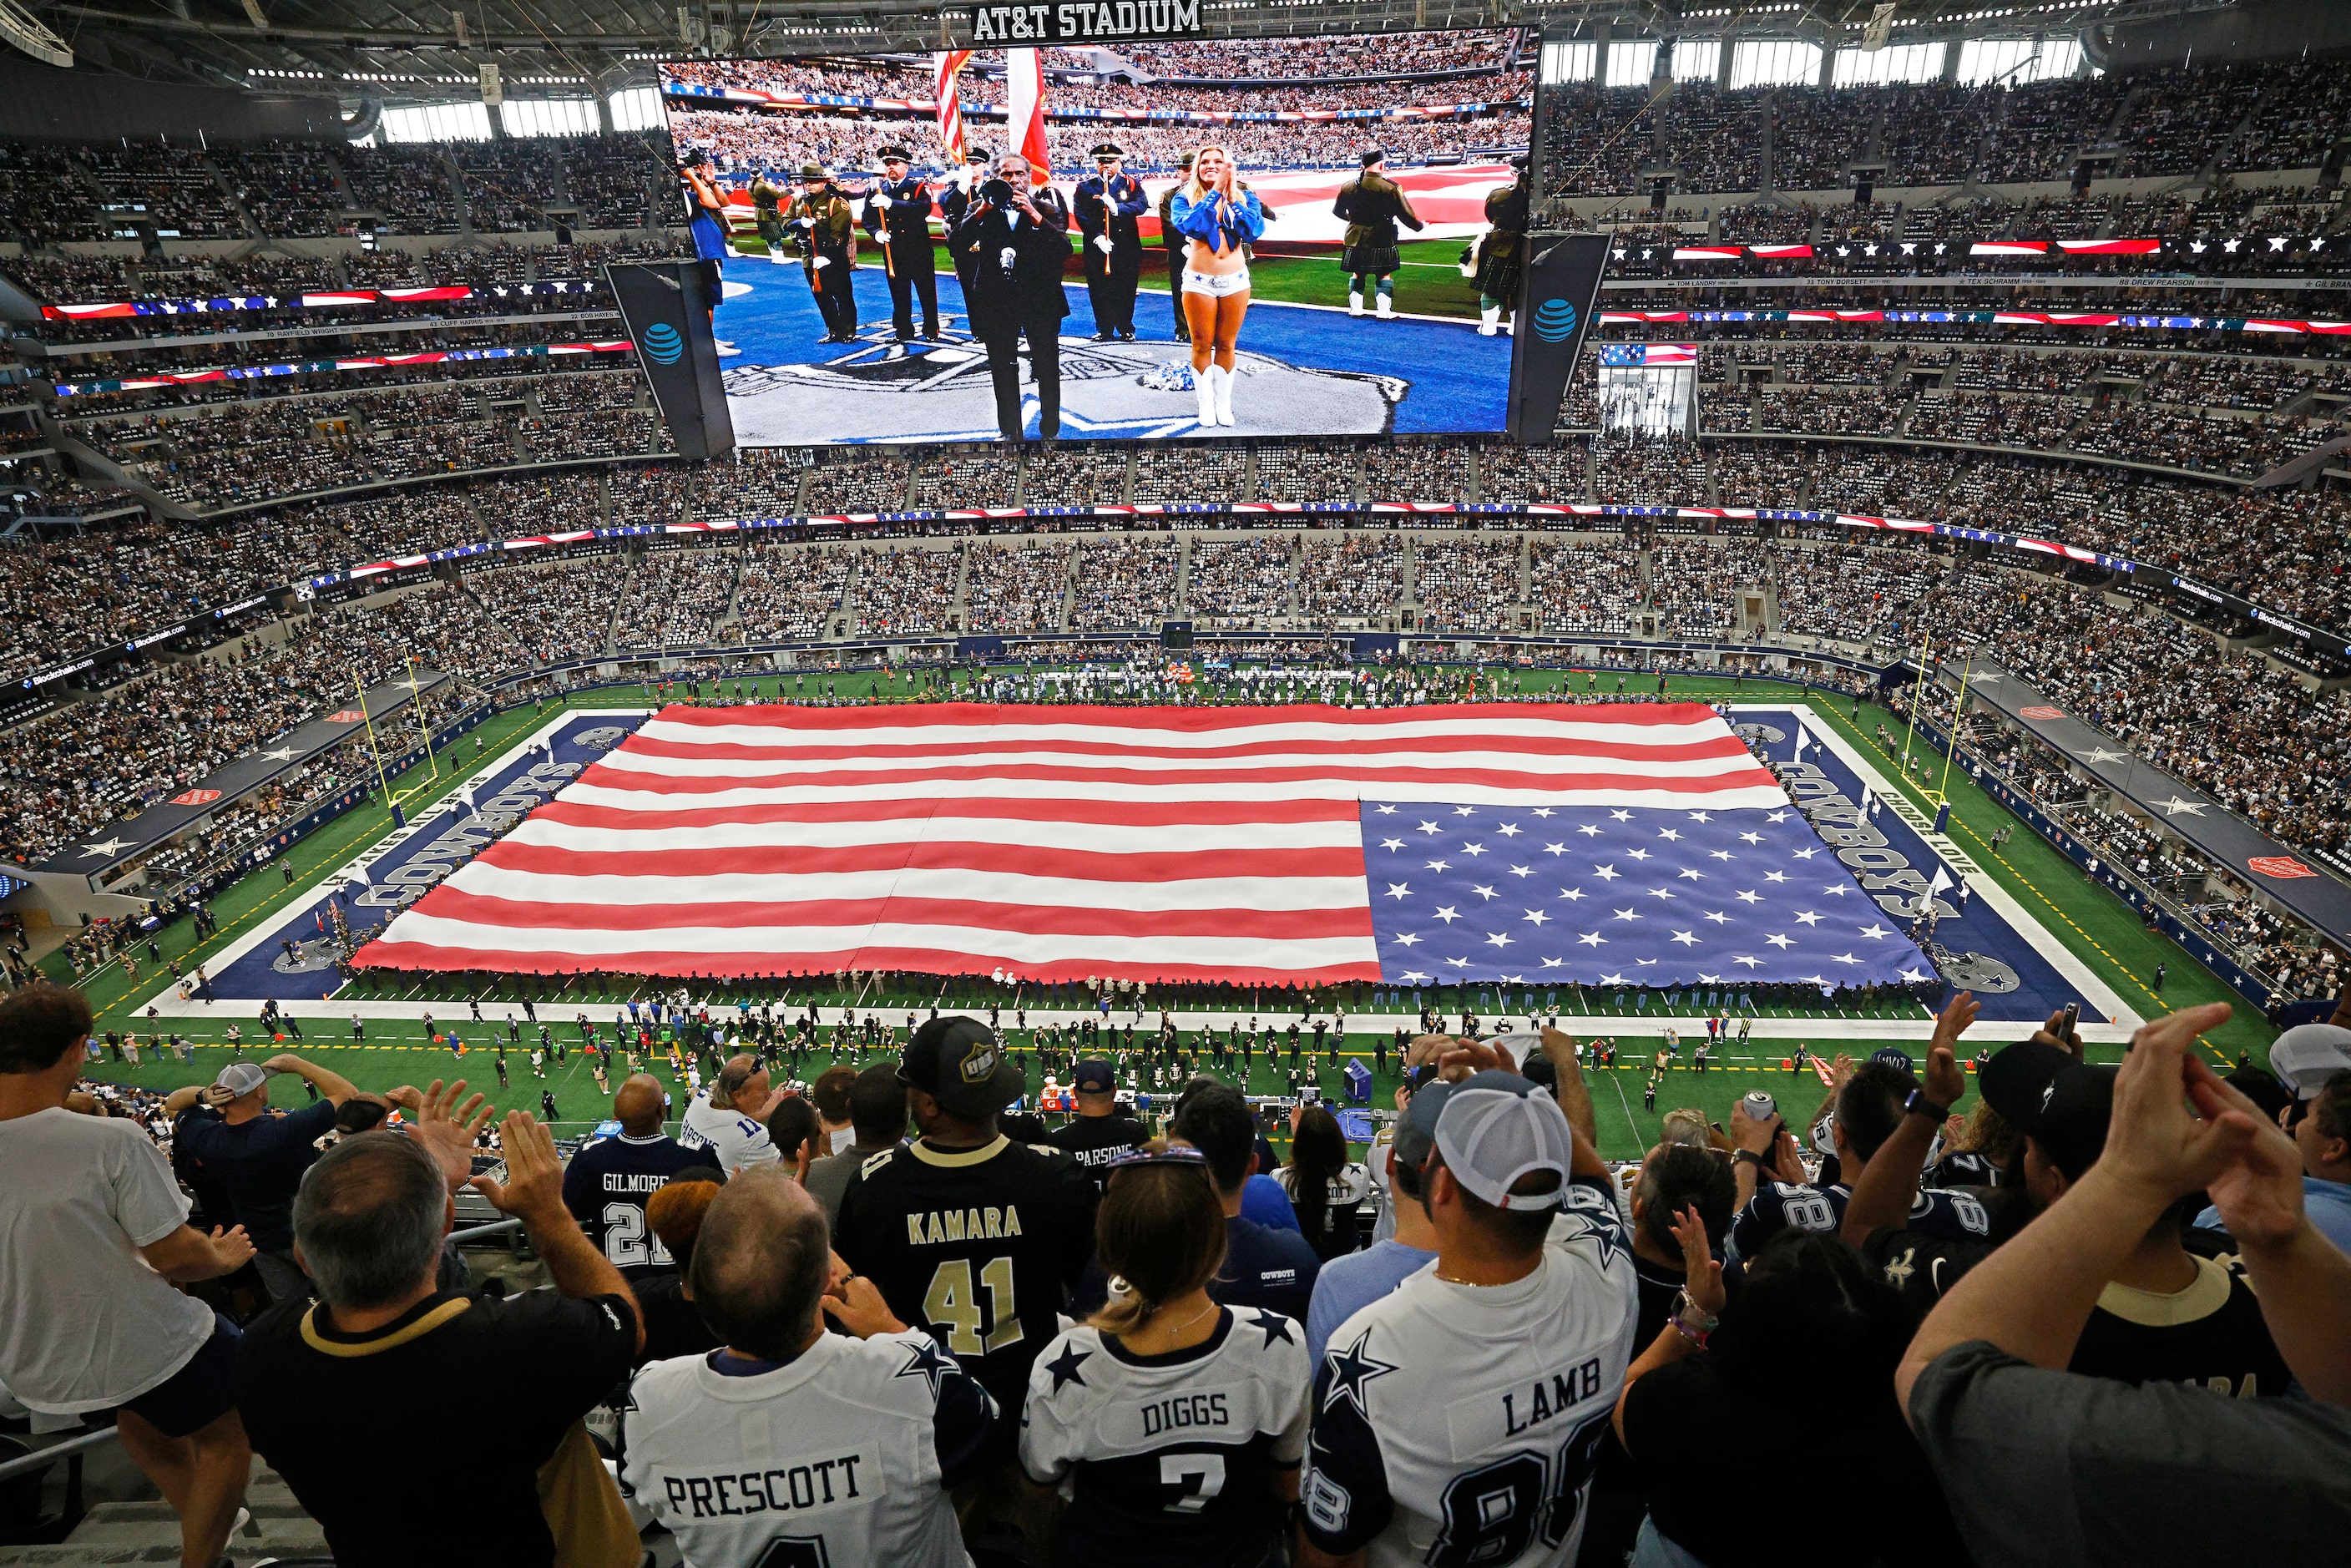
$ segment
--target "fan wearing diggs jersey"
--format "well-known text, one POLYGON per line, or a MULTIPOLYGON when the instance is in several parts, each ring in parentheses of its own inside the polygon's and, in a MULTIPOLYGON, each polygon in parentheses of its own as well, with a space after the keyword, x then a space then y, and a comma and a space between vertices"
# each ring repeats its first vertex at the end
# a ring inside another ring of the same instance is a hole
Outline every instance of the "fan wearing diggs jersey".
POLYGON ((835 1247, 853 1270, 872 1278, 900 1319, 927 1329, 1008 1410, 1020 1406, 1033 1362, 1060 1328, 1059 1313, 1091 1256, 1096 1187, 1084 1168, 1058 1149, 1013 1142, 998 1128, 998 1113, 1021 1092, 1023 1077, 991 1030, 976 1019, 956 1016, 927 1020, 908 1042, 900 1068, 920 1137, 872 1157, 851 1179, 841 1197, 835 1247))
POLYGON ((613 1097, 613 1113, 622 1129, 618 1135, 591 1142, 578 1151, 565 1172, 562 1202, 597 1249, 634 1284, 674 1267, 672 1257, 646 1221, 646 1204, 654 1191, 688 1168, 705 1172, 712 1182, 725 1180, 708 1147, 688 1147, 663 1134, 664 1094, 656 1079, 640 1073, 625 1079, 613 1097))
POLYGON ((732 1176, 744 1168, 775 1162, 780 1156, 764 1124, 783 1095, 770 1092, 769 1074, 755 1057, 743 1053, 726 1061, 708 1090, 693 1100, 682 1119, 681 1142, 689 1147, 705 1147, 726 1175, 732 1176))
POLYGON ((1444 1095, 1424 1184, 1438 1255, 1433 1264, 1340 1325, 1316 1376, 1314 1422, 1302 1489, 1301 1568, 1562 1568, 1576 1558, 1594 1459, 1635 1346, 1636 1284, 1628 1235, 1596 1151, 1590 1101, 1570 1051, 1560 1060, 1557 1101, 1507 1067, 1507 1053, 1466 1042, 1446 1052, 1447 1065, 1485 1068, 1460 1082, 1419 1092, 1444 1095))
POLYGON ((1227 1249, 1224 1211, 1201 1155, 1180 1147, 1156 1155, 1134 1155, 1114 1166, 1096 1221, 1097 1251, 1116 1281, 1105 1308, 1052 1342, 1031 1372, 1020 1446, 1021 1462, 1033 1481, 1060 1489, 1071 1503, 1061 1522, 1060 1562, 1129 1563, 1144 1568, 1228 1564, 1248 1568, 1276 1560, 1281 1524, 1295 1497, 1308 1418, 1308 1371, 1299 1323, 1264 1308, 1238 1311, 1211 1300, 1207 1288, 1227 1249))
MULTIPOLYGON (((1890 1061, 1875 1058, 1857 1068, 1836 1093, 1831 1128, 1841 1180, 1817 1186, 1802 1181, 1792 1142, 1784 1140, 1776 1115, 1758 1124, 1746 1115, 1743 1103, 1733 1111, 1729 1135, 1737 1148, 1733 1157, 1742 1203, 1726 1240, 1725 1265, 1733 1272, 1782 1228, 1831 1232, 1840 1229, 1847 1201, 1880 1147, 1912 1113, 1928 1113, 1938 1130, 1952 1103, 1965 1092, 1965 1081, 1955 1066, 1938 1083, 1923 1087, 1910 1071, 1890 1061), (1757 1190, 1760 1175, 1778 1177, 1757 1190)), ((1955 1189, 1917 1190, 1907 1224, 1921 1233, 1955 1239, 1990 1237, 1992 1218, 1977 1195, 1955 1189)), ((1947 1050, 1976 1013, 1972 998, 1964 991, 1939 1015, 1934 1044, 1947 1050)))
POLYGON ((868 1563, 964 1568, 970 1563, 947 1491, 990 1458, 1006 1420, 996 1403, 923 1333, 906 1329, 868 1280, 833 1277, 822 1208, 776 1166, 748 1171, 714 1199, 703 1219, 687 1275, 693 1298, 723 1348, 647 1365, 632 1384, 623 1478, 638 1502, 676 1536, 688 1568, 794 1568, 868 1563), (849 1332, 828 1333, 828 1320, 849 1332))

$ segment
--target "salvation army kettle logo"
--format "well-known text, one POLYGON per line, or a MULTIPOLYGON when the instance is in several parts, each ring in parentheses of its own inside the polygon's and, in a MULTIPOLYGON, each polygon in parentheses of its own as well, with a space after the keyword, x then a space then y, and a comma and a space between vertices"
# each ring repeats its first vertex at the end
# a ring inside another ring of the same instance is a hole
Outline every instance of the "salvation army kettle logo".
POLYGON ((684 345, 681 336, 676 329, 666 322, 656 322, 646 330, 643 340, 643 348, 648 356, 657 362, 665 365, 675 364, 683 356, 684 345))
POLYGON ((1545 341, 1554 343, 1564 341, 1573 333, 1578 320, 1577 309, 1570 301, 1562 298, 1553 298, 1543 301, 1537 308, 1534 315, 1534 326, 1537 336, 1545 341))

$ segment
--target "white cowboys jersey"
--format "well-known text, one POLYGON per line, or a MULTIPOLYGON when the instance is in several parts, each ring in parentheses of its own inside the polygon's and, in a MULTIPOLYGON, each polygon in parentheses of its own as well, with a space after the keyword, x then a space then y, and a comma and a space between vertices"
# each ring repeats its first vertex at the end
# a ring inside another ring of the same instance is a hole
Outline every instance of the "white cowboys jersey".
POLYGON ((1050 1343, 1031 1373, 1020 1446, 1022 1465, 1040 1484, 1061 1484, 1071 1501, 1062 1524, 1061 1562, 1129 1564, 1138 1568, 1196 1568, 1202 1564, 1259 1561, 1274 1544, 1288 1511, 1271 1491, 1275 1475, 1299 1467, 1305 1445, 1310 1386, 1302 1329, 1294 1320, 1267 1310, 1219 1308, 1220 1322, 1212 1336, 1196 1348, 1139 1357, 1090 1326, 1071 1328, 1050 1343))
POLYGON ((679 1143, 689 1148, 705 1148, 730 1177, 747 1166, 776 1162, 780 1157, 763 1124, 739 1110, 716 1108, 705 1092, 694 1098, 682 1119, 679 1143))
POLYGON ((911 1331, 862 1341, 828 1333, 791 1361, 743 1376, 721 1373, 722 1353, 656 1362, 637 1374, 625 1422, 623 1480, 638 1502, 677 1536, 687 1568, 850 1568, 872 1563, 969 1568, 947 1490, 986 1456, 1000 1418, 992 1398, 924 1333, 911 1331))
POLYGON ((1464 1286, 1437 1279, 1434 1264, 1353 1315, 1334 1333, 1317 1376, 1313 1428, 1301 1490, 1305 1530, 1319 1548, 1339 1556, 1363 1548, 1370 1568, 1562 1568, 1578 1555, 1585 1500, 1597 1453, 1635 1345, 1637 1291, 1628 1231, 1610 1193, 1598 1183, 1573 1181, 1540 1265, 1527 1279, 1501 1287, 1464 1286))

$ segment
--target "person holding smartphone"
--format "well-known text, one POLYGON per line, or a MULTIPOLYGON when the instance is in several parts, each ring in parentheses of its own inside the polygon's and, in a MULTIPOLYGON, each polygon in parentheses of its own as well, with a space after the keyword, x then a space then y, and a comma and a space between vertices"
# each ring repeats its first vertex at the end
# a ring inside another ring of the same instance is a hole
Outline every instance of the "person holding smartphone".
POLYGON ((1266 221, 1257 194, 1242 187, 1228 152, 1217 144, 1207 144, 1195 152, 1191 175, 1177 190, 1170 205, 1171 222, 1186 241, 1180 305, 1189 330, 1199 424, 1204 427, 1234 425, 1232 404, 1235 344, 1250 299, 1250 277, 1245 247, 1262 236, 1266 221))

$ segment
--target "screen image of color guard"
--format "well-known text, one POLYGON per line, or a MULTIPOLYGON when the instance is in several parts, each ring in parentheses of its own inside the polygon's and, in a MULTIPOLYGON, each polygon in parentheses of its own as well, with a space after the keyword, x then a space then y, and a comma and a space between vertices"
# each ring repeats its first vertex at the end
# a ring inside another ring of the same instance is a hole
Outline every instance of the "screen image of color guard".
POLYGON ((659 68, 683 210, 722 292, 712 322, 737 444, 752 446, 946 441, 1487 433, 1505 429, 1526 251, 1536 31, 1509 28, 1291 39, 1196 40, 1174 4, 990 7, 970 49, 856 57, 683 60, 659 68))

